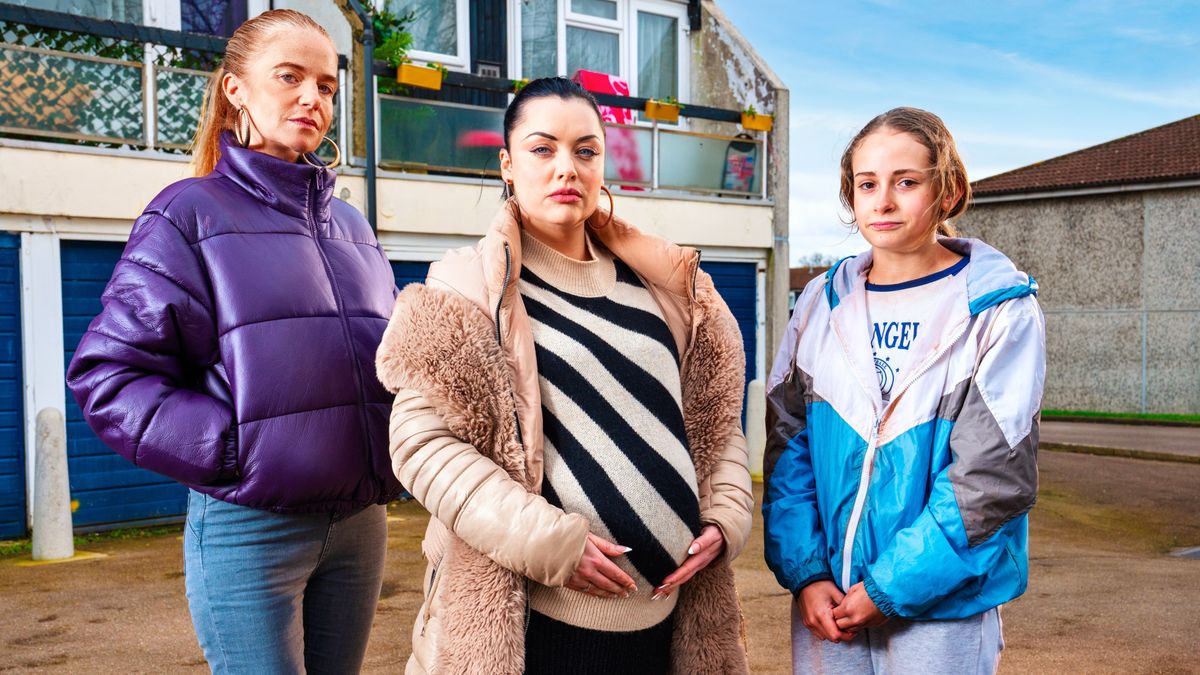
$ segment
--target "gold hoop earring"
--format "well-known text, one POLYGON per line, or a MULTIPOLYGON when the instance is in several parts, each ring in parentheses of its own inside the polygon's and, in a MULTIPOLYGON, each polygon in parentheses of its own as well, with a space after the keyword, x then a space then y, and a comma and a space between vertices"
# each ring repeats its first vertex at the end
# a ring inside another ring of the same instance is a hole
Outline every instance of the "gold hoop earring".
POLYGON ((308 155, 311 154, 316 157, 315 152, 301 155, 305 162, 316 168, 321 168, 332 169, 341 164, 341 155, 339 146, 328 136, 323 139, 335 148, 335 157, 333 161, 327 164, 322 163, 316 162, 310 160, 308 155))
POLYGON ((602 228, 609 226, 612 222, 614 215, 614 203, 612 194, 606 186, 602 185, 600 189, 608 196, 610 207, 608 214, 608 217, 602 228))
POLYGON ((248 111, 245 106, 238 106, 237 115, 234 131, 236 140, 242 148, 248 148, 251 140, 252 120, 248 111))

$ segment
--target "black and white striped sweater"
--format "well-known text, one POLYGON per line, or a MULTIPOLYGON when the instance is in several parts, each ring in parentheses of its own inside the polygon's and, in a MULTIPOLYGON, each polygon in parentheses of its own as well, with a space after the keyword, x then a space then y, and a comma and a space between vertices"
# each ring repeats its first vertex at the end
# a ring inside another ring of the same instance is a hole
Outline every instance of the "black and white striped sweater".
POLYGON ((564 256, 526 234, 522 238, 523 267, 518 284, 533 329, 543 409, 545 480, 542 492, 551 503, 589 519, 592 533, 633 550, 615 561, 637 582, 638 592, 629 598, 600 599, 565 588, 533 587, 530 598, 531 609, 564 623, 591 630, 634 631, 657 625, 672 612, 678 593, 652 603, 653 589, 685 559, 688 546, 700 530, 697 483, 684 429, 677 348, 653 297, 630 268, 603 249, 588 244, 591 260, 583 263, 564 256))

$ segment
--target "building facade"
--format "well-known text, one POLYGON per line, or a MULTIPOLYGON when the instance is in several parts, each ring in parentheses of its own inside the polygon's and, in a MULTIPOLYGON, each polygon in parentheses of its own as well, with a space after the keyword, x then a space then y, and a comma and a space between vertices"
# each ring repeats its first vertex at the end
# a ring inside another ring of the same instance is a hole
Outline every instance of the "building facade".
POLYGON ((974 203, 958 224, 965 235, 977 236, 998 247, 1039 282, 1039 300, 1046 315, 1048 360, 1044 407, 1048 409, 1146 413, 1200 413, 1200 201, 1200 116, 1195 116, 976 182, 974 203))
POLYGON ((349 163, 339 170, 338 196, 366 211, 368 133, 377 138, 375 196, 377 231, 400 285, 424 279, 426 267, 450 248, 469 244, 482 235, 501 201, 496 155, 503 110, 510 96, 479 85, 486 78, 520 79, 585 70, 612 76, 629 89, 609 128, 610 164, 606 169, 617 213, 646 230, 702 250, 703 264, 739 321, 748 354, 747 381, 762 378, 787 318, 787 90, 714 3, 707 0, 388 0, 387 9, 415 15, 413 61, 443 63, 452 75, 439 93, 399 89, 388 76, 364 78, 360 23, 347 5, 330 0, 22 0, 0 4, 0 418, 0 538, 24 535, 32 508, 34 420, 38 411, 51 406, 64 411, 75 527, 84 530, 176 519, 185 511, 185 490, 112 454, 88 429, 64 384, 65 366, 92 317, 135 218, 159 189, 189 175, 187 149, 207 75, 216 61, 200 36, 227 37, 240 22, 270 8, 290 7, 309 13, 327 28, 344 58, 333 138, 349 163), (677 99, 686 105, 680 123, 656 123, 632 108, 636 98, 677 99), (748 106, 775 116, 772 132, 747 132, 731 119, 748 106), (375 129, 366 128, 367 106, 374 112, 375 129), (119 38, 130 24, 142 31, 119 38))

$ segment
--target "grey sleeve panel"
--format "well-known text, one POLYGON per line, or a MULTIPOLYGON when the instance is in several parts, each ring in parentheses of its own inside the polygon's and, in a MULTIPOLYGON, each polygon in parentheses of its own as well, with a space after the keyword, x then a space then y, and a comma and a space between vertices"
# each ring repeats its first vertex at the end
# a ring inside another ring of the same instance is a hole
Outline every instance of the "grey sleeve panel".
POLYGON ((773 389, 767 394, 766 417, 767 438, 764 451, 763 474, 764 486, 769 485, 770 476, 779 458, 786 449, 789 441, 807 428, 807 402, 811 400, 812 384, 812 377, 799 368, 793 363, 787 376, 773 389))
POLYGON ((972 383, 972 379, 968 377, 957 384, 950 393, 946 394, 940 399, 937 411, 937 417, 943 419, 951 421, 955 421, 963 407, 967 394, 971 387, 972 383))
POLYGON ((969 546, 973 547, 985 541, 1007 522, 1026 513, 1035 504, 1038 484, 1036 457, 1038 442, 1038 420, 1034 418, 1029 434, 1011 448, 999 424, 988 407, 976 385, 971 380, 949 440, 954 460, 949 469, 949 475, 964 524, 969 546))

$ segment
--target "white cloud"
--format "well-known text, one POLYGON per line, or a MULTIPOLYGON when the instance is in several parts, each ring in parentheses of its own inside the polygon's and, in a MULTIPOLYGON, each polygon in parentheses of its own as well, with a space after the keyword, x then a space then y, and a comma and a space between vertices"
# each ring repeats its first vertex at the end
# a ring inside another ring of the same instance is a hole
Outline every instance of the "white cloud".
POLYGON ((1154 46, 1186 49, 1200 44, 1200 37, 1192 33, 1176 33, 1147 28, 1126 27, 1115 29, 1114 33, 1118 36, 1154 46))
POLYGON ((1127 87, 1077 72, 1039 62, 1025 57, 1018 53, 991 50, 996 56, 1027 75, 1059 85, 1087 92, 1094 95, 1128 102, 1191 110, 1200 109, 1200 83, 1193 83, 1160 90, 1127 87))

